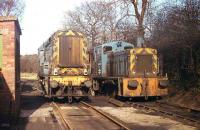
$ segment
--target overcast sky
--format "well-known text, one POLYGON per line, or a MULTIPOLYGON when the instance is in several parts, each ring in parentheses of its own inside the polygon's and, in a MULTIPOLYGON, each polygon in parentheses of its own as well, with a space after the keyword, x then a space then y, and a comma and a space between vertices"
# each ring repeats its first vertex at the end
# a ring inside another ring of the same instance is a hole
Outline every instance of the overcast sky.
POLYGON ((81 2, 90 1, 92 0, 25 0, 25 4, 26 6, 24 14, 24 17, 21 23, 22 32, 21 41, 21 53, 22 55, 26 54, 30 54, 37 53, 37 48, 47 39, 48 39, 51 34, 62 27, 62 23, 64 19, 64 14, 67 10, 71 10, 77 6, 81 4, 81 2))

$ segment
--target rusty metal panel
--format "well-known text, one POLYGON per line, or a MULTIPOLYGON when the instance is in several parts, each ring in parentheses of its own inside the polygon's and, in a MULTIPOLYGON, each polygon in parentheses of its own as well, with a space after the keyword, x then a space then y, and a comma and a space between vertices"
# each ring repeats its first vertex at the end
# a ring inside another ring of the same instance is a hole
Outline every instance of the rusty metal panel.
POLYGON ((136 48, 131 50, 130 65, 131 66, 130 69, 131 69, 130 74, 132 76, 156 76, 158 72, 158 64, 157 51, 155 49, 149 48, 136 48))
POLYGON ((125 51, 113 53, 113 57, 108 57, 107 70, 110 76, 124 76, 128 77, 133 76, 141 76, 145 74, 146 75, 150 75, 152 76, 157 74, 152 72, 155 71, 154 63, 156 60, 153 56, 153 55, 148 53, 144 55, 140 53, 139 54, 135 54, 131 52, 129 51, 131 50, 127 50, 125 51))
POLYGON ((114 56, 113 53, 109 53, 111 54, 108 54, 108 59, 106 67, 107 75, 108 76, 113 76, 113 72, 114 68, 113 60, 114 56))
POLYGON ((59 63, 60 67, 83 67, 83 55, 82 57, 83 50, 81 49, 82 47, 81 41, 79 37, 66 36, 62 35, 64 36, 60 36, 60 40, 59 45, 60 43, 59 52, 59 63))
POLYGON ((110 67, 110 68, 109 72, 113 72, 111 73, 110 74, 110 75, 115 76, 128 76, 130 68, 129 63, 129 62, 128 58, 130 54, 129 51, 124 51, 122 52, 118 52, 113 54, 113 55, 114 56, 109 58, 111 62, 109 63, 110 67))
POLYGON ((136 62, 136 72, 137 74, 152 73, 152 68, 153 62, 152 55, 137 55, 136 62))

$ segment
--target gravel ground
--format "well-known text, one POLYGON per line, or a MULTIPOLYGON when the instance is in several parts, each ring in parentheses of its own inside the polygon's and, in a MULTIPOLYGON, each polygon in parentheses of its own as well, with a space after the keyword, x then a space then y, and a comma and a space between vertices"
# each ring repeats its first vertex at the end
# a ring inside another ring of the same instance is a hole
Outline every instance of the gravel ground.
POLYGON ((53 108, 50 106, 50 102, 48 102, 45 98, 40 95, 40 92, 35 89, 37 86, 37 81, 27 81, 29 80, 22 82, 21 107, 21 111, 19 119, 17 124, 15 128, 15 130, 61 130, 63 129, 61 123, 60 125, 60 121, 54 116, 52 112, 53 108))
POLYGON ((61 106, 61 109, 63 113, 65 119, 68 123, 71 128, 71 129, 76 130, 118 130, 120 129, 119 126, 118 126, 106 118, 92 110, 87 108, 88 107, 83 106, 79 104, 71 104, 69 105, 65 104, 65 106, 61 106))
POLYGON ((36 110, 33 109, 29 110, 21 110, 20 118, 21 117, 50 117, 51 113, 49 112, 53 111, 53 108, 51 107, 48 107, 44 108, 39 108, 36 110))
MULTIPOLYGON (((17 125, 16 129, 19 130, 62 130, 60 122, 57 118, 53 116, 52 112, 52 108, 47 100, 40 96, 40 92, 38 92, 35 88, 37 84, 37 82, 31 81, 26 81, 28 82, 24 82, 22 90, 23 91, 22 96, 22 101, 21 112, 18 125, 17 125)), ((113 116, 117 118, 131 126, 131 128, 139 130, 195 130, 195 127, 189 126, 179 122, 162 116, 156 115, 156 113, 152 112, 147 113, 141 110, 135 109, 131 107, 115 107, 105 102, 105 99, 97 98, 98 103, 94 102, 100 105, 96 105, 97 108, 103 111, 108 113, 113 116)), ((77 113, 78 108, 77 107, 72 105, 68 105, 68 107, 62 107, 62 109, 64 109, 66 113, 71 112, 70 114, 73 115, 77 113)), ((87 116, 77 117, 75 115, 74 120, 78 120, 80 121, 76 123, 83 123, 84 121, 88 122, 87 118, 89 118, 87 116)), ((98 122, 94 122, 94 124, 97 123, 98 122)), ((71 120, 71 116, 69 120, 71 120)))
POLYGON ((99 109, 110 114, 115 117, 129 124, 134 128, 140 129, 142 130, 147 129, 147 130, 151 129, 162 130, 196 130, 196 128, 191 126, 185 125, 179 122, 160 116, 149 113, 146 113, 134 108, 130 107, 123 107, 119 108, 115 107, 116 108, 110 107, 96 107, 99 109))

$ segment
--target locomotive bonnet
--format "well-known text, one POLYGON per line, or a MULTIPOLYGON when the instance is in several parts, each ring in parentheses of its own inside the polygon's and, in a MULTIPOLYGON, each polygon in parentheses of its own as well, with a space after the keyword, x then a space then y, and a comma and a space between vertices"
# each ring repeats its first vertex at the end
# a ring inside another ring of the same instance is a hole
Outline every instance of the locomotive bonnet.
POLYGON ((68 97, 70 103, 72 101, 72 97, 88 96, 87 95, 89 89, 87 85, 87 82, 89 79, 88 73, 89 59, 87 48, 87 42, 85 37, 82 33, 75 31, 71 30, 67 30, 65 31, 57 31, 38 49, 39 61, 40 67, 39 65, 40 70, 38 74, 40 79, 40 84, 43 89, 44 93, 44 95, 50 97, 48 98, 55 97, 68 97))

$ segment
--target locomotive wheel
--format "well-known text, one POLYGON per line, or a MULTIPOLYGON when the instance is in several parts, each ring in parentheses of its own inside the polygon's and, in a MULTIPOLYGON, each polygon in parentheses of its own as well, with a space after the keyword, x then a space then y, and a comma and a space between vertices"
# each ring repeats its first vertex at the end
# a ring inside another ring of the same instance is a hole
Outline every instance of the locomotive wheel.
POLYGON ((68 96, 68 103, 72 103, 72 100, 73 102, 72 96, 68 96))
POLYGON ((74 96, 75 101, 80 102, 81 98, 81 97, 76 96, 75 98, 74 96))
POLYGON ((78 95, 80 96, 73 97, 78 101, 80 101, 81 97, 83 94, 84 93, 80 90, 76 90, 75 94, 76 93, 78 95))
POLYGON ((96 92, 91 88, 89 91, 91 96, 95 96, 96 94, 96 92))

